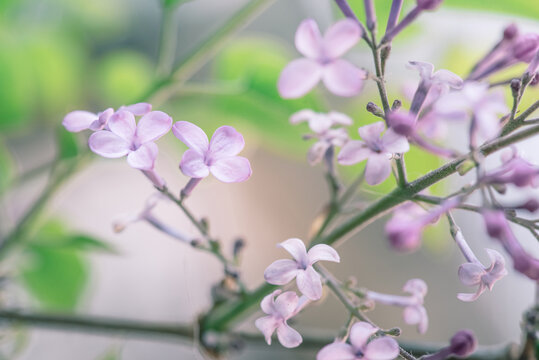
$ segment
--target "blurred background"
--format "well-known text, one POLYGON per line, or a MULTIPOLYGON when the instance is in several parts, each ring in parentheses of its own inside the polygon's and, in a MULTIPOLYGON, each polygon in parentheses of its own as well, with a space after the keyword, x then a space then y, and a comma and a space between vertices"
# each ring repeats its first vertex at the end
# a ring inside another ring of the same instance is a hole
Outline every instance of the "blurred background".
MULTIPOLYGON (((187 203, 196 215, 208 217, 212 233, 218 235, 229 253, 237 236, 247 240, 240 271, 251 289, 261 284, 265 267, 286 254, 274 245, 292 236, 307 239, 311 222, 321 210, 328 197, 322 166, 310 167, 304 158, 311 143, 301 140, 308 127, 289 125, 288 117, 302 108, 343 111, 355 119, 349 135, 355 138, 355 127, 378 120, 364 110, 367 101, 379 102, 374 83, 368 83, 358 98, 342 100, 320 88, 299 100, 280 100, 275 85, 283 66, 298 55, 292 43, 296 27, 305 17, 315 18, 323 30, 341 16, 330 0, 276 0, 239 33, 226 34, 226 22, 248 2, 243 0, 195 0, 182 3, 166 0, 1 0, 0 11, 0 236, 6 236, 47 187, 50 170, 60 160, 77 160, 80 168, 56 189, 26 231, 17 248, 2 259, 0 274, 4 279, 0 295, 3 307, 40 311, 108 316, 140 320, 189 323, 211 305, 210 289, 222 276, 221 265, 211 256, 203 254, 160 233, 145 223, 134 223, 118 234, 113 231, 113 222, 137 213, 154 190, 147 180, 123 161, 83 155, 87 133, 72 136, 60 127, 64 114, 76 109, 94 112, 143 100, 160 76, 183 62, 204 43, 221 33, 226 41, 202 60, 187 82, 151 97, 154 108, 169 113, 175 121, 188 120, 211 132, 223 124, 235 126, 244 136, 247 144, 243 154, 251 160, 254 176, 244 184, 224 184, 210 178, 203 180, 187 203), (164 19, 166 35, 160 45, 161 24, 164 19)), ((423 278, 430 287, 425 301, 431 323, 427 335, 419 336, 414 328, 403 323, 400 309, 378 306, 369 316, 383 327, 401 326, 404 339, 444 343, 460 328, 473 328, 483 346, 519 340, 521 315, 533 302, 534 284, 510 269, 510 274, 473 304, 457 301, 456 292, 469 292, 458 281, 457 268, 463 261, 443 223, 428 230, 421 251, 405 256, 391 251, 383 234, 384 218, 349 238, 338 249, 343 261, 326 266, 342 279, 355 275, 360 285, 377 291, 399 294, 404 283, 412 277, 423 278)), ((407 104, 406 89, 417 85, 418 75, 404 66, 408 60, 428 61, 464 77, 477 60, 498 41, 506 24, 517 22, 522 32, 539 32, 539 3, 527 0, 447 0, 437 12, 424 14, 394 42, 386 76, 391 99, 398 98, 407 104)), ((1 330, 3 359, 96 359, 201 359, 197 345, 162 339, 5 326, 1 330)), ((348 317, 344 308, 330 295, 298 316, 294 326, 302 332, 334 335, 348 317)), ((177 168, 184 147, 171 133, 159 141, 160 151, 157 168, 173 191, 179 191, 187 180, 177 168)), ((277 342, 270 347, 256 345, 230 357, 241 359, 313 359, 316 350, 285 350, 277 342)), ((479 216, 458 213, 456 218, 480 259, 487 261, 483 247, 498 248, 483 232, 479 216)), ((442 164, 441 160, 415 149, 406 158, 410 178, 414 179, 442 164)), ((195 236, 196 230, 172 203, 162 202, 154 213, 171 225, 195 236)), ((372 70, 370 51, 362 42, 347 56, 360 66, 372 70)), ((369 201, 393 188, 393 179, 364 190, 360 201, 369 201)), ((462 124, 449 124, 446 139, 453 147, 462 147, 462 124)), ((462 185, 468 179, 454 177, 434 187, 433 192, 443 194, 462 185)), ((391 1, 377 0, 378 21, 385 24, 391 1)), ((530 140, 521 145, 532 159, 539 161, 536 143, 530 140)), ((523 73, 524 64, 498 75, 502 79, 523 73)), ((356 166, 338 170, 349 180, 362 169, 356 166)), ((523 107, 538 98, 539 90, 532 88, 523 100, 523 107)), ((526 248, 534 245, 536 240, 515 228, 526 248)), ((250 320, 241 329, 255 331, 250 320)), ((352 1, 361 18, 360 1, 352 1)), ((405 10, 415 3, 407 0, 405 10)))

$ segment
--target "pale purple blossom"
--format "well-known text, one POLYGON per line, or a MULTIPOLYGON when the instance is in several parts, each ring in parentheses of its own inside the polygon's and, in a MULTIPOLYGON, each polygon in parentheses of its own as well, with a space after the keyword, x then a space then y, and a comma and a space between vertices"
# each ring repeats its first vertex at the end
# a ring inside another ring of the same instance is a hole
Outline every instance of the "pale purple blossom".
POLYGON ((283 69, 278 82, 278 88, 280 95, 284 98, 299 98, 308 92, 321 80, 329 90, 336 95, 343 96, 354 96, 361 90, 366 73, 346 60, 340 58, 358 42, 362 35, 362 31, 357 22, 351 19, 346 19, 338 21, 327 30, 323 37, 315 21, 311 19, 307 19, 300 24, 295 35, 295 42, 297 50, 306 57, 294 60, 283 69))
POLYGON ((282 294, 282 290, 276 290, 264 298, 261 303, 261 309, 267 316, 259 318, 255 321, 255 325, 263 334, 268 345, 271 345, 271 338, 273 333, 277 332, 278 339, 282 346, 289 348, 293 348, 299 346, 302 341, 301 335, 287 324, 287 321, 301 311, 309 302, 305 297, 299 298, 295 292, 289 291, 282 294))
POLYGON ((113 114, 108 121, 108 128, 111 130, 101 130, 92 134, 89 139, 89 147, 95 153, 104 157, 111 158, 119 158, 127 155, 127 161, 130 166, 137 169, 150 171, 154 169, 154 165, 158 152, 158 148, 154 141, 166 134, 170 130, 172 123, 172 118, 163 112, 159 111, 152 111, 141 117, 137 125, 133 113, 125 110, 121 110, 113 114))
POLYGON ((310 129, 316 134, 322 134, 334 126, 342 125, 343 126, 347 126, 352 125, 353 122, 351 118, 345 114, 338 112, 332 111, 328 113, 321 113, 313 111, 309 109, 304 109, 291 115, 290 120, 290 124, 298 124, 307 121, 310 129))
POLYGON ((513 147, 502 154, 502 166, 484 175, 481 181, 492 184, 512 184, 518 187, 537 187, 539 184, 539 168, 529 162, 513 147))
POLYGON ((378 337, 369 341, 369 339, 378 332, 378 328, 366 322, 356 322, 350 330, 349 343, 337 341, 322 348, 318 353, 316 359, 321 360, 391 360, 396 358, 399 354, 399 347, 397 341, 391 337, 385 336, 378 337))
POLYGON ((489 85, 486 83, 472 82, 466 82, 462 90, 449 93, 443 96, 436 102, 435 107, 437 114, 449 119, 460 120, 472 119, 471 145, 475 146, 480 142, 492 139, 498 135, 501 129, 500 114, 504 114, 508 112, 503 92, 501 89, 493 90, 489 90, 489 85))
POLYGON ((340 258, 337 252, 333 248, 328 245, 322 244, 315 245, 307 252, 304 244, 302 240, 295 238, 291 238, 277 245, 287 251, 293 256, 294 260, 286 259, 277 260, 270 265, 264 272, 264 278, 268 283, 276 285, 285 285, 295 278, 299 291, 310 300, 317 300, 321 298, 322 294, 322 285, 321 278, 312 265, 320 260, 325 261, 340 262, 340 258))
MULTIPOLYGON (((113 108, 107 108, 107 109, 97 114, 81 110, 76 110, 69 113, 64 117, 62 124, 69 132, 79 132, 88 129, 95 131, 106 129, 108 121, 114 112, 113 108)), ((121 106, 117 111, 122 111, 123 110, 131 112, 134 116, 142 116, 150 112, 152 108, 151 104, 145 103, 138 103, 127 106, 121 106)))
POLYGON ((358 128, 358 131, 363 141, 353 140, 346 143, 342 148, 338 156, 338 162, 343 165, 351 165, 367 160, 365 171, 365 180, 370 185, 376 185, 384 181, 391 174, 391 160, 396 153, 403 153, 409 151, 409 144, 406 137, 397 134, 391 128, 387 130, 383 136, 380 136, 385 129, 385 124, 381 121, 358 128))
POLYGON ((403 320, 409 325, 417 325, 418 332, 422 334, 426 332, 428 327, 428 316, 424 305, 424 299, 428 289, 426 283, 420 279, 412 279, 407 281, 403 288, 403 291, 410 294, 410 296, 403 296, 384 294, 372 291, 367 292, 367 298, 373 301, 387 305, 403 307, 403 320))
POLYGON ((252 172, 249 160, 244 157, 236 156, 244 147, 244 140, 242 135, 231 126, 223 126, 217 129, 213 135, 210 142, 204 131, 197 126, 189 122, 184 121, 180 121, 173 124, 172 131, 176 137, 189 147, 181 159, 180 168, 185 175, 195 179, 205 178, 211 173, 219 180, 226 183, 239 182, 245 181, 251 176, 252 172))

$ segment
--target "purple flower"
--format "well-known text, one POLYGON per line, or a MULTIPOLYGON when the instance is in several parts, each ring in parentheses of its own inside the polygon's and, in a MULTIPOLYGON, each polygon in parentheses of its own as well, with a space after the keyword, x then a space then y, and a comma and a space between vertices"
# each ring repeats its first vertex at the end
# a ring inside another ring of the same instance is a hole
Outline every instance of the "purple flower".
POLYGON ((304 244, 302 240, 295 238, 291 238, 277 245, 283 248, 293 256, 294 260, 284 259, 278 260, 272 263, 264 272, 264 278, 268 283, 276 285, 284 285, 296 278, 297 287, 301 293, 311 300, 317 300, 321 298, 322 294, 322 284, 320 276, 314 269, 312 265, 321 260, 325 261, 340 262, 340 258, 337 252, 330 246, 323 244, 316 245, 307 252, 304 244))
POLYGON ((478 286, 476 293, 460 293, 456 296, 462 301, 469 302, 477 300, 479 297, 487 288, 491 291, 495 282, 507 275, 507 271, 505 268, 505 261, 502 255, 497 251, 490 249, 484 249, 486 250, 491 261, 491 265, 487 268, 482 265, 479 261, 466 263, 461 265, 458 270, 458 275, 461 282, 467 286, 478 286))
POLYGON ((403 288, 403 291, 409 293, 411 296, 401 296, 385 294, 372 291, 367 291, 367 298, 380 303, 393 306, 399 306, 404 308, 403 317, 405 322, 410 325, 417 325, 418 332, 423 334, 427 331, 428 325, 428 318, 426 310, 423 305, 425 296, 428 289, 426 283, 420 279, 412 279, 407 281, 403 288))
POLYGON ((455 356, 459 358, 464 358, 470 355, 474 352, 477 347, 477 340, 473 332, 469 330, 460 330, 452 337, 450 341, 450 345, 446 347, 441 349, 437 352, 432 354, 426 355, 421 357, 422 360, 444 360, 449 358, 455 356))
POLYGON ((341 96, 354 96, 361 90, 366 73, 349 62, 340 58, 358 42, 361 37, 362 32, 356 21, 351 19, 340 20, 327 30, 322 38, 318 26, 314 20, 309 19, 303 21, 298 27, 295 38, 296 49, 306 57, 294 60, 283 69, 278 82, 278 88, 280 95, 284 98, 299 98, 308 92, 321 80, 332 93, 341 96))
POLYGON ((464 86, 461 91, 449 93, 439 99, 435 105, 436 112, 441 116, 452 119, 459 120, 465 120, 472 116, 472 129, 471 140, 474 145, 478 141, 482 142, 494 138, 499 134, 501 123, 498 114, 505 114, 508 110, 505 104, 505 99, 502 91, 489 91, 489 86, 487 83, 467 82, 464 86))
MULTIPOLYGON (((109 108, 97 114, 86 111, 78 110, 68 113, 64 118, 62 123, 67 130, 71 132, 79 132, 88 129, 95 131, 103 130, 107 125, 108 121, 114 112, 113 108, 109 108)), ((118 111, 126 110, 136 116, 142 116, 150 112, 152 108, 151 104, 143 103, 139 103, 127 106, 121 106, 118 111)))
POLYGON ((381 134, 385 129, 385 125, 382 121, 364 126, 358 129, 359 134, 364 141, 353 140, 346 143, 342 148, 338 156, 338 162, 343 165, 351 165, 366 160, 367 162, 365 169, 365 180, 370 185, 376 185, 384 181, 391 174, 391 160, 395 153, 403 153, 409 151, 409 145, 406 137, 397 134, 390 127, 382 137, 381 134))
POLYGON ((517 150, 514 147, 503 154, 502 155, 502 159, 503 165, 498 169, 486 174, 483 178, 482 181, 493 184, 512 184, 518 187, 525 187, 529 186, 536 187, 539 185, 538 180, 539 172, 539 168, 530 163, 518 154, 517 150))
POLYGON ((272 335, 276 330, 278 339, 282 346, 289 348, 293 348, 299 346, 302 341, 301 335, 287 324, 287 320, 296 315, 309 301, 304 298, 299 299, 295 292, 290 291, 281 294, 282 290, 276 290, 261 301, 261 310, 268 315, 260 318, 255 321, 255 325, 263 334, 268 345, 271 345, 271 339, 272 335))
POLYGON ((220 181, 228 183, 245 181, 251 176, 252 172, 249 160, 243 157, 237 155, 244 147, 244 141, 243 136, 232 127, 228 126, 223 126, 217 129, 213 135, 210 142, 202 129, 191 123, 184 121, 179 121, 174 124, 172 128, 174 135, 189 147, 181 159, 180 168, 185 175, 196 179, 205 178, 211 173, 220 181))
POLYGON ((104 157, 111 158, 118 158, 127 155, 127 160, 129 165, 134 168, 142 170, 153 170, 158 151, 157 145, 153 142, 164 135, 170 130, 172 123, 172 118, 163 112, 157 111, 152 111, 141 117, 137 125, 133 113, 125 110, 120 110, 109 117, 107 126, 110 130, 101 130, 92 134, 89 139, 89 147, 95 153, 104 157))
POLYGON ((342 342, 335 342, 324 347, 318 352, 316 360, 354 360, 358 359, 367 360, 388 360, 395 359, 399 353, 399 347, 397 341, 387 336, 379 337, 370 341, 369 338, 375 334, 379 329, 366 322, 357 322, 351 327, 349 340, 350 344, 342 342))

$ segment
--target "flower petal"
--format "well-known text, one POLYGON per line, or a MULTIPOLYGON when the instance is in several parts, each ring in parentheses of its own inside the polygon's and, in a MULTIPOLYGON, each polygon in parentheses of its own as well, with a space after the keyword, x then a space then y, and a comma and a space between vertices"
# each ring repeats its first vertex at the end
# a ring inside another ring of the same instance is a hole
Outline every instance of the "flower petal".
POLYGON ((322 76, 322 68, 320 64, 313 60, 303 58, 294 60, 285 67, 281 73, 278 82, 278 91, 282 98, 297 98, 303 96, 313 88, 320 80, 322 76))
POLYGON ((363 85, 363 81, 366 77, 366 73, 346 60, 339 59, 323 67, 322 79, 329 91, 338 96, 349 97, 356 95, 361 91, 363 85))
POLYGON ((308 251, 307 255, 309 259, 309 262, 311 265, 318 261, 325 261, 340 262, 340 258, 338 254, 335 249, 328 245, 324 244, 318 244, 313 247, 308 251))
POLYGON ((407 281, 403 287, 403 291, 416 296, 423 297, 427 294, 428 290, 427 284, 426 284, 424 280, 420 279, 411 279, 407 281))
POLYGON ((136 132, 136 136, 140 143, 144 143, 149 142, 156 140, 164 135, 171 129, 172 123, 172 118, 167 114, 163 112, 159 111, 152 111, 143 116, 139 121, 136 132))
POLYGON ((200 153, 193 149, 188 149, 183 155, 181 160, 180 167, 181 170, 184 175, 194 178, 203 178, 209 175, 209 168, 204 162, 204 156, 200 154, 200 153))
POLYGON ((502 277, 506 275, 507 274, 507 270, 505 268, 505 260, 503 256, 497 251, 492 249, 485 249, 490 259, 491 263, 491 264, 488 270, 491 273, 496 276, 502 277))
POLYGON ((138 116, 142 116, 150 112, 152 108, 152 105, 148 103, 136 103, 134 104, 120 107, 119 111, 120 110, 130 111, 133 115, 138 116))
POLYGON ((274 312, 274 300, 275 296, 277 296, 282 293, 282 290, 278 289, 277 289, 270 294, 264 297, 262 300, 260 305, 263 312, 267 314, 273 314, 274 312))
POLYGON ((318 141, 312 145, 309 150, 307 155, 307 159, 310 165, 314 165, 320 162, 323 158, 326 152, 329 148, 332 145, 326 141, 318 141))
POLYGON ((458 276, 460 280, 463 284, 467 286, 471 286, 478 285, 481 281, 481 277, 486 274, 485 269, 481 266, 477 264, 471 263, 465 263, 460 265, 458 269, 458 276))
POLYGON ((458 89, 462 87, 463 85, 463 80, 457 75, 450 71, 444 69, 440 69, 433 74, 433 80, 441 84, 447 85, 452 88, 458 89))
POLYGON ((374 153, 366 146, 365 142, 356 140, 351 140, 344 145, 339 153, 337 158, 340 165, 352 165, 365 160, 374 153))
POLYGON ((134 168, 142 170, 150 170, 154 168, 154 164, 158 153, 158 148, 156 144, 152 142, 149 142, 142 145, 136 150, 129 153, 127 159, 129 165, 134 168))
POLYGON ((374 142, 380 139, 382 133, 385 129, 386 127, 384 122, 383 121, 379 121, 374 123, 363 126, 359 128, 358 127, 358 132, 362 139, 366 141, 367 142, 374 142))
POLYGON ((355 349, 362 349, 366 344, 370 336, 371 336, 378 331, 378 328, 366 322, 356 322, 352 327, 350 331, 350 342, 355 349))
POLYGON ((332 120, 333 124, 338 124, 348 126, 353 124, 353 120, 347 115, 346 114, 334 111, 332 111, 328 113, 329 118, 332 120))
POLYGON ((403 153, 408 151, 410 147, 408 141, 406 137, 398 134, 390 128, 386 132, 382 138, 383 148, 384 146, 384 151, 391 153, 403 153))
POLYGON ((309 264, 308 263, 307 252, 304 244, 302 240, 297 238, 290 238, 276 245, 279 247, 281 247, 291 254, 297 263, 305 265, 309 264))
POLYGON ((91 150, 95 153, 101 156, 109 158, 118 158, 127 155, 129 151, 130 144, 126 141, 110 131, 102 130, 94 133, 89 137, 88 143, 91 150))
POLYGON ((207 136, 202 129, 195 125, 189 122, 185 121, 177 121, 172 127, 172 131, 177 138, 190 148, 200 153, 200 154, 204 154, 208 151, 209 145, 209 141, 207 136))
POLYGON ((365 181, 370 185, 375 185, 379 184, 385 180, 390 175, 391 171, 391 163, 386 154, 378 154, 370 156, 368 160, 365 169, 365 181))
POLYGON ((271 338, 273 333, 277 328, 280 322, 280 321, 275 318, 272 316, 267 316, 259 318, 255 321, 255 326, 262 332, 268 345, 271 345, 271 338))
POLYGON ((284 285, 288 283, 293 280, 296 276, 299 270, 298 265, 294 260, 286 259, 282 259, 274 262, 267 267, 264 273, 264 279, 269 283, 275 285, 284 285))
POLYGON ((352 19, 346 18, 335 23, 325 33, 323 42, 324 46, 324 54, 333 59, 341 56, 353 47, 359 40, 362 34, 358 23, 352 19))
POLYGON ((97 131, 105 129, 108 124, 108 121, 110 118, 114 113, 114 109, 112 108, 108 108, 102 112, 98 114, 98 119, 94 121, 90 124, 89 129, 93 131, 97 131))
POLYGON ((224 157, 229 157, 237 155, 244 147, 245 144, 243 136, 231 126, 220 126, 214 133, 211 139, 209 147, 209 152, 214 160, 224 157))
POLYGON ((237 156, 231 156, 233 157, 220 158, 214 163, 210 166, 210 170, 213 175, 219 180, 226 183, 238 182, 242 182, 247 180, 251 176, 252 172, 249 160, 243 157, 237 156))
POLYGON ((274 304, 274 308, 276 313, 284 319, 286 320, 293 316, 297 307, 299 299, 296 293, 292 291, 288 291, 283 293, 276 298, 274 304))
POLYGON ((339 342, 335 342, 325 346, 319 351, 317 355, 316 360, 352 360, 356 359, 352 346, 348 344, 339 342))
POLYGON ((127 111, 118 111, 111 116, 108 121, 108 127, 112 132, 128 142, 131 143, 133 142, 136 131, 136 124, 135 119, 133 114, 127 111))
POLYGON ((425 80, 431 78, 434 69, 434 65, 430 63, 426 62, 416 61, 410 61, 407 65, 408 68, 412 69, 416 69, 419 73, 421 78, 425 80))
POLYGON ((480 283, 475 293, 461 293, 457 294, 457 298, 462 301, 467 302, 472 302, 478 299, 481 294, 486 290, 486 286, 482 283, 480 283))
POLYGON ((320 31, 316 22, 312 19, 306 19, 299 25, 295 35, 295 44, 298 51, 306 57, 316 59, 321 55, 322 37, 320 31))
POLYGON ((312 110, 308 109, 303 109, 291 115, 289 120, 291 124, 297 124, 303 122, 308 121, 312 118, 318 114, 312 110))
POLYGON ((387 336, 385 336, 373 340, 367 344, 364 354, 364 358, 371 360, 391 360, 397 358, 399 351, 399 346, 396 340, 387 336))
POLYGON ((69 113, 64 117, 62 124, 68 131, 73 132, 79 132, 89 128, 92 122, 98 119, 97 115, 87 111, 76 110, 69 113))
POLYGON ((318 113, 309 120, 309 128, 315 133, 320 134, 330 129, 333 124, 332 120, 330 118, 327 114, 324 114, 318 113))
POLYGON ((425 308, 422 306, 409 306, 404 309, 403 316, 405 323, 410 324, 408 325, 413 325, 418 324, 418 332, 422 334, 426 332, 428 325, 428 317, 425 308))
POLYGON ((295 330, 286 324, 286 322, 281 322, 277 328, 277 335, 278 339, 282 346, 289 348, 293 348, 298 346, 303 342, 301 335, 295 330))
POLYGON ((306 271, 298 270, 296 278, 297 286, 300 292, 304 295, 311 300, 317 300, 321 298, 322 294, 322 286, 321 279, 320 275, 316 272, 312 266, 307 266, 306 271))

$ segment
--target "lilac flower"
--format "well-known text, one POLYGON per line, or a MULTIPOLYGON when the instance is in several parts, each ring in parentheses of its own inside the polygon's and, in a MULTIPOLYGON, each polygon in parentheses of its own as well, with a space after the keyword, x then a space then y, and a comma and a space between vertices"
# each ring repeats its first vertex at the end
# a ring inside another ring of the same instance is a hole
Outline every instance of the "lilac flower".
POLYGON ((228 126, 223 126, 217 129, 213 135, 210 142, 202 129, 191 123, 184 121, 179 121, 174 124, 172 128, 174 135, 189 147, 181 159, 180 168, 185 175, 195 179, 199 179, 207 177, 211 172, 218 180, 228 183, 246 181, 251 175, 252 171, 248 159, 237 155, 244 147, 244 141, 243 136, 232 127, 228 126))
POLYGON ((439 99, 435 106, 436 112, 441 116, 456 120, 464 120, 472 116, 472 129, 471 139, 472 145, 476 146, 478 141, 482 142, 496 137, 501 129, 501 125, 498 114, 505 114, 508 110, 505 104, 504 96, 502 91, 489 91, 489 86, 487 83, 467 82, 464 86, 461 91, 447 94, 439 99))
POLYGON ((425 296, 427 293, 427 285, 422 279, 412 279, 407 281, 403 288, 403 291, 409 293, 411 296, 401 296, 385 294, 372 291, 367 291, 367 298, 376 302, 394 306, 399 306, 404 308, 403 317, 405 322, 410 325, 417 325, 418 332, 422 334, 426 332, 428 327, 428 318, 426 310, 423 305, 425 296))
POLYGON ((361 90, 366 73, 349 62, 339 58, 358 42, 362 34, 361 30, 357 22, 351 19, 340 20, 329 28, 322 38, 318 26, 314 20, 309 19, 303 21, 298 27, 295 38, 296 49, 306 57, 294 60, 283 69, 278 82, 278 88, 280 95, 284 98, 299 98, 309 91, 321 80, 332 93, 341 96, 354 96, 361 90))
POLYGON ((284 285, 296 278, 297 286, 301 293, 311 300, 317 300, 321 298, 322 294, 322 284, 320 276, 315 270, 312 265, 321 260, 325 261, 340 262, 340 258, 337 252, 330 246, 323 244, 315 245, 307 252, 304 244, 301 239, 291 238, 277 245, 283 248, 293 256, 294 260, 284 259, 273 262, 264 272, 264 278, 268 283, 276 285, 284 285))
POLYGON ((282 346, 289 348, 293 348, 299 346, 302 341, 301 335, 287 324, 287 321, 298 313, 308 304, 308 300, 303 297, 299 299, 295 292, 286 292, 281 294, 282 290, 277 290, 263 298, 261 304, 261 310, 268 315, 260 318, 255 321, 255 325, 263 334, 268 345, 271 345, 272 335, 276 330, 278 339, 282 346))
POLYGON ((490 249, 484 249, 486 250, 491 261, 491 265, 487 268, 482 265, 479 261, 470 262, 460 265, 458 272, 459 279, 464 285, 471 286, 478 286, 476 293, 460 293, 456 296, 462 301, 468 302, 475 301, 487 288, 491 291, 495 282, 507 275, 507 271, 505 268, 505 261, 502 255, 497 251, 490 249))
POLYGON ((170 130, 172 123, 172 118, 163 112, 157 111, 150 112, 143 116, 137 124, 133 113, 125 110, 121 110, 113 114, 108 121, 108 127, 111 131, 105 130, 101 130, 92 134, 89 139, 89 147, 95 153, 104 157, 111 158, 119 158, 127 155, 127 160, 129 165, 134 168, 142 170, 153 170, 158 151, 157 145, 153 142, 164 135, 170 130))
MULTIPOLYGON (((86 111, 78 110, 69 113, 64 117, 63 124, 66 129, 71 132, 79 132, 88 129, 95 131, 103 130, 107 125, 108 121, 114 112, 113 108, 109 108, 97 114, 86 111)), ((152 108, 151 104, 143 103, 139 103, 127 106, 121 106, 118 111, 126 110, 136 116, 142 116, 150 112, 152 108)))
POLYGON ((375 334, 379 329, 366 322, 357 322, 351 327, 349 340, 350 344, 342 342, 335 342, 324 347, 318 352, 316 360, 354 360, 358 359, 367 360, 391 360, 396 358, 399 353, 399 347, 397 341, 390 337, 386 336, 379 337, 370 341, 369 338, 375 334))
POLYGON ((311 135, 306 136, 307 139, 313 137, 319 140, 310 148, 307 158, 310 164, 313 165, 321 161, 325 154, 332 148, 336 146, 343 146, 348 140, 348 134, 345 128, 332 128, 332 126, 339 125, 352 125, 352 120, 347 115, 337 112, 330 112, 326 114, 322 113, 317 113, 311 110, 302 110, 290 116, 290 123, 296 124, 307 121, 311 130, 315 133, 312 137, 311 135))
POLYGON ((530 163, 520 155, 514 147, 503 154, 502 155, 502 166, 498 169, 486 174, 481 181, 492 184, 512 184, 518 187, 525 187, 529 186, 536 187, 539 185, 538 176, 539 178, 539 168, 530 163))
POLYGON ((351 165, 366 160, 367 162, 365 169, 365 180, 370 185, 376 185, 384 181, 391 174, 391 160, 395 153, 403 153, 409 151, 409 145, 406 137, 396 134, 390 127, 381 138, 381 134, 385 128, 384 122, 377 122, 372 124, 361 127, 358 130, 359 134, 364 141, 353 140, 346 143, 341 150, 338 156, 338 162, 343 165, 351 165))

